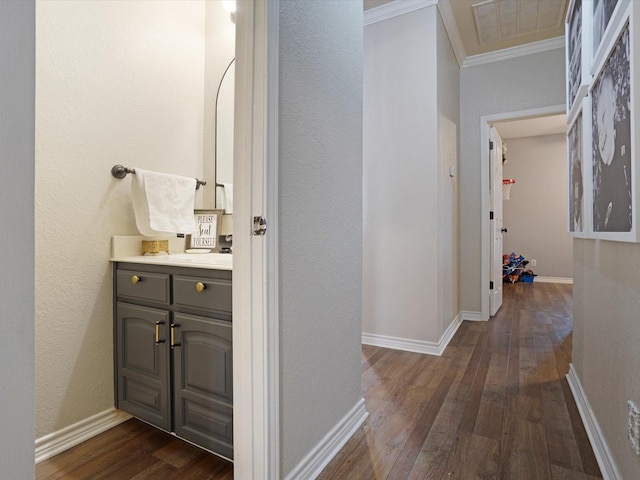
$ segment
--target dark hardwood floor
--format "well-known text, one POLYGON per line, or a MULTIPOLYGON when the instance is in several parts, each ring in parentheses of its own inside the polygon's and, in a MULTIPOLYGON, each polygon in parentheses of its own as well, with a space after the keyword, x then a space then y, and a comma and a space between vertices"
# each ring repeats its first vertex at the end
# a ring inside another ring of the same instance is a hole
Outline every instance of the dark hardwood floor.
POLYGON ((233 479, 233 465, 229 462, 146 424, 136 419, 131 419, 79 445, 41 463, 36 466, 36 480, 66 479, 71 480, 91 479, 120 480, 161 480, 172 479, 176 480, 233 479))
POLYGON ((362 382, 363 394, 370 417, 321 474, 319 480, 339 479, 396 480, 414 479, 583 480, 592 480, 602 478, 565 377, 571 360, 572 292, 570 285, 542 283, 505 285, 503 306, 489 322, 464 322, 441 358, 363 346, 362 382))
MULTIPOLYGON (((505 285, 503 307, 490 322, 464 322, 442 356, 436 357, 363 345, 362 388, 370 417, 319 476, 320 480, 490 479, 507 480, 592 480, 602 478, 565 377, 571 358, 571 285, 538 283, 527 284, 505 285)), ((110 479, 114 480, 145 479, 233 479, 233 466, 229 463, 134 419, 36 466, 37 479, 110 479)))

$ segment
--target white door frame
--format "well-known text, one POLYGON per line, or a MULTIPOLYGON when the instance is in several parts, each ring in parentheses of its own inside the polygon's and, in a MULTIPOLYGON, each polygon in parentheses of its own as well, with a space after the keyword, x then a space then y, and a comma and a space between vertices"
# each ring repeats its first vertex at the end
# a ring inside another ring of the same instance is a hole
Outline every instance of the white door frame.
POLYGON ((490 241, 491 245, 490 252, 490 285, 493 281, 493 290, 490 291, 489 312, 490 316, 494 316, 502 305, 503 235, 501 230, 503 226, 503 210, 502 205, 503 201, 502 192, 502 162, 503 152, 502 139, 499 133, 492 124, 489 129, 489 133, 490 143, 493 142, 493 146, 489 145, 486 146, 489 150, 490 199, 489 204, 493 211, 493 225, 490 220, 490 241), (499 169, 499 175, 496 174, 499 169))
POLYGON ((258 480, 279 478, 279 378, 277 210, 278 92, 278 26, 279 0, 260 1, 248 0, 239 2, 236 17, 236 54, 234 156, 234 178, 235 188, 233 228, 234 259, 233 274, 233 311, 234 477, 239 479, 258 480), (253 236, 253 216, 263 216, 269 222, 266 236, 253 236))
POLYGON ((562 104, 532 109, 481 116, 480 121, 481 134, 480 143, 480 160, 482 165, 480 178, 481 186, 481 250, 482 254, 481 263, 481 319, 487 321, 490 317, 490 291, 489 286, 491 269, 490 268, 491 249, 492 247, 490 235, 491 234, 490 225, 489 170, 490 165, 489 158, 489 132, 491 125, 497 122, 555 115, 566 113, 566 105, 562 104))

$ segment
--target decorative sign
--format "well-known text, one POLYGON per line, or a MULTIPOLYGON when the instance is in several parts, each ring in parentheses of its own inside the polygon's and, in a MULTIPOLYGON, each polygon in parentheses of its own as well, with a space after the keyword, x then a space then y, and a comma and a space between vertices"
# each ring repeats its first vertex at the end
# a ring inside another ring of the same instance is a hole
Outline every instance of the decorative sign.
POLYGON ((221 220, 222 210, 217 209, 215 210, 194 210, 196 227, 196 231, 191 235, 188 241, 190 248, 201 249, 209 249, 213 251, 219 250, 218 241, 221 220))

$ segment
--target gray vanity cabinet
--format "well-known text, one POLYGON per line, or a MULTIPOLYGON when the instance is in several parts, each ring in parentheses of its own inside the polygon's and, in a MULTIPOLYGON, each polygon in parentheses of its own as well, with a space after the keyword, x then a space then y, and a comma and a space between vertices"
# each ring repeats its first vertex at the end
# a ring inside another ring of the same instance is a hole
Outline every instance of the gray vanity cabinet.
POLYGON ((177 435, 204 447, 222 454, 227 458, 232 458, 232 420, 233 416, 232 399, 232 352, 231 325, 227 322, 217 321, 180 313, 176 313, 174 318, 175 324, 174 373, 174 429, 177 435), (209 368, 201 368, 205 364, 209 368))
POLYGON ((119 302, 116 307, 117 397, 116 401, 119 408, 164 430, 171 431, 170 400, 170 370, 169 353, 165 343, 170 322, 170 312, 163 310, 119 302), (156 343, 156 328, 164 344, 156 343))
POLYGON ((116 406, 121 409, 147 422, 227 458, 233 458, 233 429, 231 271, 123 263, 116 263, 114 276, 115 330, 116 406))

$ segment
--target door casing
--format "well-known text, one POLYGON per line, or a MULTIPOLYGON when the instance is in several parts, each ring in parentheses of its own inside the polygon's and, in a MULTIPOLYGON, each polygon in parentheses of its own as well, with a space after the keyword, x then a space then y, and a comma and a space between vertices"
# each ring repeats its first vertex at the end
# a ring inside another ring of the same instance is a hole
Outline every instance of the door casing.
POLYGON ((481 283, 480 287, 481 303, 481 320, 486 321, 490 319, 490 288, 491 275, 490 260, 491 256, 490 249, 494 247, 491 242, 490 217, 489 178, 490 172, 489 151, 488 147, 490 126, 497 122, 555 115, 566 113, 566 106, 563 104, 518 111, 501 113, 481 116, 480 121, 481 135, 479 148, 482 165, 480 178, 481 186, 480 192, 481 196, 481 248, 482 256, 480 264, 480 275, 481 283))

